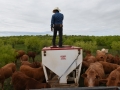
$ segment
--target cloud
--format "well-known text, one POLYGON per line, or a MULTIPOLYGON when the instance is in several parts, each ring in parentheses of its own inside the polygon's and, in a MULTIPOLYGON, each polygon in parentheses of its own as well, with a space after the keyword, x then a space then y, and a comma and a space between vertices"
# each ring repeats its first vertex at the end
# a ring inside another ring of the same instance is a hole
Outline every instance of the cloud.
POLYGON ((1 0, 0 3, 0 32, 5 31, 27 32, 44 32, 50 31, 50 25, 52 13, 53 8, 58 7, 61 9, 61 13, 63 13, 65 18, 64 19, 63 24, 64 22, 64 34, 70 35, 70 34, 74 35, 78 34, 83 35, 119 35, 120 33, 120 0, 49 0, 18 0, 20 1, 12 0, 1 0))

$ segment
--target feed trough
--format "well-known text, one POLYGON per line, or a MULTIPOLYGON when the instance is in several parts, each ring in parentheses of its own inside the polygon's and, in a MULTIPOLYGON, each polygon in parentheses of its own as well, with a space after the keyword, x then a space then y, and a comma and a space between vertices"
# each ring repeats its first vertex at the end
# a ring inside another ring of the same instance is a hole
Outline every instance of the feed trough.
POLYGON ((80 76, 81 69, 83 57, 82 54, 83 56, 82 52, 82 48, 80 47, 72 46, 64 45, 62 48, 49 46, 50 47, 44 47, 42 50, 42 63, 45 75, 46 81, 49 82, 53 80, 49 80, 49 76, 50 76, 49 72, 53 72, 57 78, 56 81, 57 79, 56 84, 54 81, 54 84, 61 85, 68 85, 68 81, 74 81, 74 85, 77 86, 78 86, 78 84, 80 76))

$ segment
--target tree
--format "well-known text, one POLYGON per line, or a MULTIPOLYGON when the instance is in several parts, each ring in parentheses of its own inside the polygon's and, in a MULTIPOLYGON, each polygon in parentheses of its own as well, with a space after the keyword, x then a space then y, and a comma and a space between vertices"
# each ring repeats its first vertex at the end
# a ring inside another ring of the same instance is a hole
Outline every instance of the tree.
POLYGON ((69 39, 66 39, 66 41, 65 39, 63 43, 66 45, 73 45, 73 41, 69 39))
POLYGON ((40 39, 38 37, 32 36, 30 37, 29 37, 25 39, 25 43, 24 43, 27 47, 28 50, 37 51, 38 51, 38 50, 40 46, 40 39))
POLYGON ((4 66, 6 64, 12 62, 14 62, 16 58, 15 59, 16 54, 15 53, 15 49, 13 49, 11 45, 4 45, 0 46, 0 66, 4 66))
POLYGON ((112 50, 117 51, 117 53, 120 53, 120 41, 113 41, 111 45, 112 50))
POLYGON ((0 47, 4 45, 4 42, 1 38, 0 41, 0 47))
POLYGON ((74 44, 74 45, 82 48, 86 50, 91 50, 89 51, 93 52, 97 49, 97 45, 96 41, 89 41, 87 42, 81 41, 77 42, 74 44))
POLYGON ((17 37, 10 37, 8 41, 8 44, 11 44, 13 48, 14 48, 17 43, 18 39, 17 37))

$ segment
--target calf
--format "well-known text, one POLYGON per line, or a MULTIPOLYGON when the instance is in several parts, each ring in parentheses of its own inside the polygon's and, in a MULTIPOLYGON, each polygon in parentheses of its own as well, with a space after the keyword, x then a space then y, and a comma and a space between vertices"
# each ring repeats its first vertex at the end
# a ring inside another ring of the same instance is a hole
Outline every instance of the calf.
POLYGON ((82 70, 85 69, 86 70, 89 66, 90 64, 96 62, 96 60, 95 56, 91 55, 91 51, 87 50, 84 50, 86 56, 83 58, 82 66, 82 70))
POLYGON ((26 83, 27 83, 26 86, 26 88, 27 90, 32 89, 36 89, 47 88, 51 88, 50 84, 46 83, 42 83, 35 80, 36 79, 29 78, 26 83))
POLYGON ((43 68, 44 67, 34 68, 33 68, 27 65, 23 65, 21 66, 20 67, 20 71, 27 75, 28 76, 32 78, 33 78, 38 81, 43 82, 45 79, 43 68))
POLYGON ((23 61, 29 61, 29 56, 25 54, 22 56, 21 56, 20 60, 23 61))
POLYGON ((103 67, 101 63, 97 62, 93 63, 91 63, 89 67, 86 71, 84 71, 86 72, 81 75, 84 79, 84 85, 88 87, 100 86, 99 85, 99 80, 103 78, 104 78, 105 75, 103 67))
POLYGON ((84 53, 85 51, 85 56, 83 60, 86 61, 86 60, 89 56, 93 56, 91 54, 91 51, 87 50, 83 50, 84 53))
POLYGON ((96 60, 99 61, 106 61, 106 59, 107 57, 105 52, 98 50, 97 49, 96 56, 96 60))
POLYGON ((107 62, 102 61, 98 61, 103 65, 104 70, 106 74, 111 74, 109 73, 119 67, 119 65, 107 62))
POLYGON ((13 63, 9 63, 7 64, 1 68, 0 69, 0 82, 2 85, 2 90, 3 88, 5 79, 6 79, 12 76, 12 75, 16 70, 16 65, 13 63))
POLYGON ((101 79, 100 82, 105 83, 106 83, 106 86, 120 86, 120 67, 118 67, 118 68, 112 71, 109 75, 107 79, 101 79))
POLYGON ((47 83, 41 83, 32 78, 29 77, 23 73, 19 71, 16 71, 12 76, 12 80, 13 88, 16 90, 24 90, 28 89, 26 90, 33 89, 37 89, 46 88, 50 88, 51 86, 47 83))
POLYGON ((25 51, 23 50, 20 50, 16 51, 16 58, 15 62, 17 65, 17 60, 21 58, 25 53, 25 51))
POLYGON ((111 54, 106 54, 107 58, 106 57, 106 62, 114 63, 114 56, 111 54))
POLYGON ((23 61, 22 60, 21 65, 27 65, 33 68, 37 68, 42 67, 42 63, 41 62, 37 62, 37 61, 31 63, 28 61, 23 61))
POLYGON ((32 51, 30 51, 26 54, 30 57, 28 58, 32 58, 33 61, 33 63, 36 56, 36 53, 32 51))
POLYGON ((120 65, 120 59, 119 55, 115 55, 114 58, 114 63, 120 65))
POLYGON ((96 58, 94 56, 90 56, 88 57, 85 59, 84 59, 82 63, 82 67, 86 69, 88 68, 90 64, 96 62, 96 58))

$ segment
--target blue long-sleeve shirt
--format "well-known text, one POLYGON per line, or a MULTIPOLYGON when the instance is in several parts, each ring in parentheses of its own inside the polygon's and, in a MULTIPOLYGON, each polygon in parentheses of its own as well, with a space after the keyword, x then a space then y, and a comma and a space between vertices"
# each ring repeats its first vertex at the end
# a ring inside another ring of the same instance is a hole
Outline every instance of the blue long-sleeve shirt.
POLYGON ((51 22, 51 27, 53 27, 53 25, 58 24, 63 24, 64 15, 62 13, 56 12, 56 13, 52 15, 51 22))

